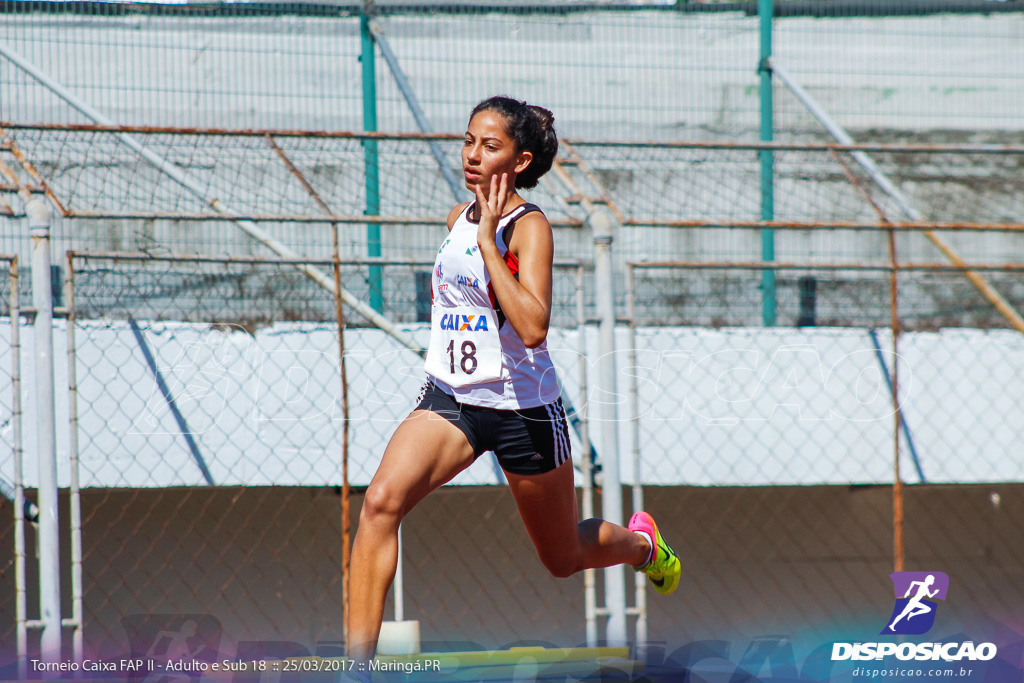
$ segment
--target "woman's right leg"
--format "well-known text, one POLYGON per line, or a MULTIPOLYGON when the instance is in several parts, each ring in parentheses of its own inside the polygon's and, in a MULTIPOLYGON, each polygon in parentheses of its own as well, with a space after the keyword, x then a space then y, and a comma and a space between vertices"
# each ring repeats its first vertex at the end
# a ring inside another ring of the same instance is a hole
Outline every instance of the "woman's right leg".
POLYGON ((447 419, 430 411, 416 410, 406 418, 393 435, 368 489, 361 510, 351 561, 347 655, 354 660, 366 662, 374 656, 382 620, 385 599, 396 573, 398 550, 398 527, 405 515, 430 492, 449 481, 473 462, 473 450, 465 434, 447 419))

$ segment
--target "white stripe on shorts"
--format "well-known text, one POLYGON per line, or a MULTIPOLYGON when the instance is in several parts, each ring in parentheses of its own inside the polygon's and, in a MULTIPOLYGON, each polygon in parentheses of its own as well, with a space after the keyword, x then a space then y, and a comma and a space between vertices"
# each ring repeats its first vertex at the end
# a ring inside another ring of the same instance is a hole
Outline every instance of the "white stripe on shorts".
POLYGON ((565 462, 568 456, 568 449, 564 438, 563 429, 560 428, 560 424, 564 426, 564 422, 560 421, 557 408, 550 404, 546 404, 545 408, 549 416, 553 432, 554 456, 555 469, 565 462))
POLYGON ((571 459, 571 444, 569 439, 568 422, 564 409, 559 398, 556 402, 556 411, 558 415, 560 428, 559 432, 561 436, 564 447, 564 451, 563 462, 567 460, 571 459))
POLYGON ((544 407, 548 416, 549 423, 551 424, 553 432, 552 436, 553 444, 553 452, 555 467, 557 467, 560 463, 560 454, 561 446, 560 441, 557 436, 557 429, 555 425, 555 416, 554 412, 549 404, 545 404, 544 407))

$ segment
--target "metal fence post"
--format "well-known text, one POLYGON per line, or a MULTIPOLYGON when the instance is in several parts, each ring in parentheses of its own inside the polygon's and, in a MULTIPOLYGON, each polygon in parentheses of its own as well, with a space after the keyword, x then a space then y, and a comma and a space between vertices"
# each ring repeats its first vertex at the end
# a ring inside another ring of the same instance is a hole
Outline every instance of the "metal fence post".
MULTIPOLYGON (((594 273, 599 324, 600 384, 603 395, 601 402, 602 452, 602 517, 610 523, 623 525, 622 496, 618 457, 617 379, 615 349, 615 331, 616 317, 614 295, 614 276, 612 256, 613 231, 616 219, 607 210, 599 209, 588 213, 586 220, 592 231, 595 250, 594 261, 594 273)), ((610 645, 621 645, 627 643, 626 628, 625 575, 623 565, 605 568, 605 602, 608 613, 605 641, 610 645)))
MULTIPOLYGON (((760 81, 760 141, 765 142, 773 142, 773 108, 772 75, 770 65, 772 45, 773 0, 758 0, 758 8, 760 24, 760 59, 758 69, 760 81)), ((774 151, 769 149, 759 151, 761 166, 761 221, 774 221, 774 151)), ((774 270, 766 269, 762 271, 762 320, 765 327, 776 326, 776 274, 774 270)), ((767 262, 775 260, 775 250, 774 229, 761 229, 762 261, 767 262)))
MULTIPOLYGON (((594 518, 593 489, 593 472, 589 431, 589 418, 586 411, 588 399, 586 325, 586 314, 584 294, 584 267, 578 267, 576 273, 576 317, 578 337, 578 359, 581 413, 580 426, 578 433, 581 445, 581 454, 580 469, 583 481, 581 506, 583 519, 594 518)), ((596 585, 596 570, 591 568, 584 570, 585 631, 586 643, 588 647, 597 647, 598 639, 596 585)))
POLYGON ((12 427, 14 457, 15 511, 15 589, 17 668, 19 680, 27 680, 27 608, 25 523, 27 514, 24 489, 23 462, 24 457, 21 394, 21 357, 20 330, 21 320, 18 263, 17 255, 10 260, 10 303, 12 382, 12 427))
POLYGON ((34 326, 38 477, 40 617, 42 626, 41 655, 44 661, 56 663, 61 659, 61 625, 58 490, 56 453, 52 314, 52 291, 50 249, 50 213, 48 203, 41 197, 35 197, 25 205, 33 244, 31 275, 33 302, 36 312, 34 326))
MULTIPOLYGON (((626 280, 627 314, 629 321, 629 343, 628 352, 630 370, 629 375, 629 398, 631 429, 631 454, 633 483, 632 488, 632 504, 634 512, 644 509, 644 505, 640 448, 640 421, 637 349, 635 270, 631 264, 626 264, 626 280)), ((646 605, 646 575, 641 572, 634 572, 635 607, 630 613, 635 613, 637 618, 635 630, 636 636, 636 654, 639 659, 646 659, 648 652, 648 625, 646 605)))
POLYGON ((79 421, 78 417, 77 396, 78 387, 75 336, 74 283, 74 252, 67 252, 67 272, 65 278, 65 304, 67 308, 67 343, 69 418, 68 446, 70 470, 69 512, 71 522, 70 541, 72 598, 72 616, 70 623, 75 629, 72 636, 72 654, 74 662, 81 663, 84 655, 83 570, 83 556, 80 476, 80 459, 78 437, 79 421))
MULTIPOLYGON (((375 67, 375 45, 370 23, 375 10, 375 3, 371 0, 364 0, 360 15, 363 116, 363 130, 369 132, 377 132, 376 72, 375 67)), ((380 215, 379 161, 377 140, 367 139, 362 142, 364 148, 366 215, 375 216, 380 215)), ((370 306, 377 312, 383 311, 382 270, 380 266, 369 266, 369 294, 370 306)), ((381 231, 379 223, 367 224, 367 257, 378 257, 382 256, 381 245, 381 231)))

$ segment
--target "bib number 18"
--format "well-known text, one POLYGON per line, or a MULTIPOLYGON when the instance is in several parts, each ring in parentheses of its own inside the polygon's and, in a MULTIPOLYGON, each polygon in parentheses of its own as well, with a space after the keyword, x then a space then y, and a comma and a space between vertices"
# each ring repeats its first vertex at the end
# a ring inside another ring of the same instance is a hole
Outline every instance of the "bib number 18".
MULTIPOLYGON (((463 372, 467 375, 472 375, 476 370, 478 366, 478 362, 476 356, 477 347, 472 341, 466 340, 461 345, 461 359, 459 364, 463 372)), ((455 374, 455 340, 450 340, 447 350, 449 355, 450 365, 450 373, 455 374)))
POLYGON ((432 309, 430 341, 425 366, 427 373, 454 388, 497 381, 502 378, 503 360, 499 334, 493 310, 475 306, 442 307, 435 304, 432 309))

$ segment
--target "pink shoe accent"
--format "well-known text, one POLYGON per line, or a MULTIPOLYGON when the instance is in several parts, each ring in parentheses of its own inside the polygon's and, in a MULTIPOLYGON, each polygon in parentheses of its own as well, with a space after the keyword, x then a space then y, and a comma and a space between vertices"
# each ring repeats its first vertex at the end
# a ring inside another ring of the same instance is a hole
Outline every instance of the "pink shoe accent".
POLYGON ((647 564, 655 563, 658 559, 657 532, 657 528, 652 516, 642 510, 634 514, 631 518, 628 525, 628 529, 633 532, 640 531, 644 532, 650 539, 652 549, 650 558, 647 564))

